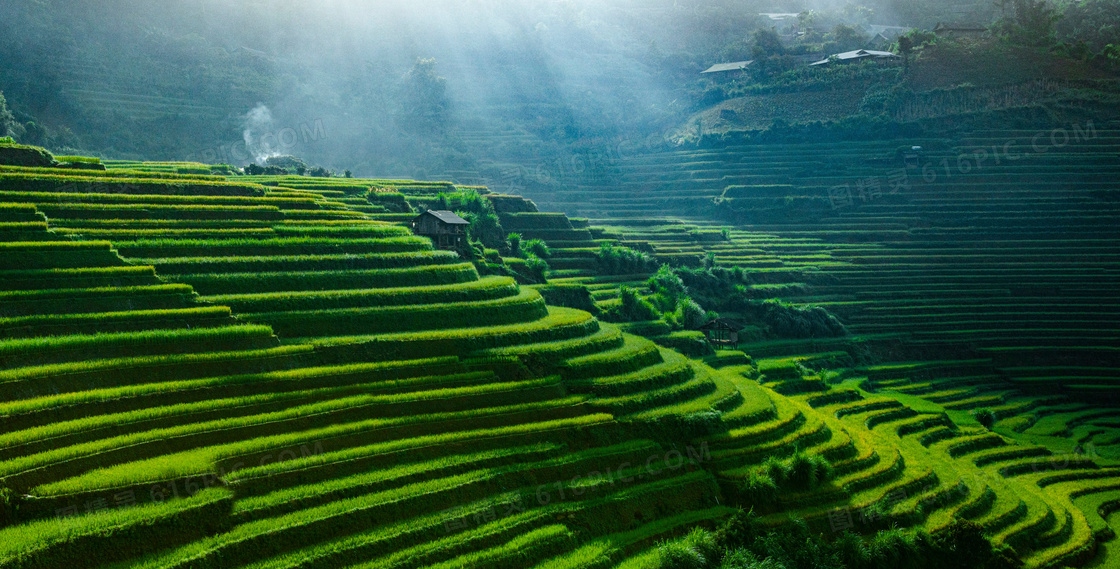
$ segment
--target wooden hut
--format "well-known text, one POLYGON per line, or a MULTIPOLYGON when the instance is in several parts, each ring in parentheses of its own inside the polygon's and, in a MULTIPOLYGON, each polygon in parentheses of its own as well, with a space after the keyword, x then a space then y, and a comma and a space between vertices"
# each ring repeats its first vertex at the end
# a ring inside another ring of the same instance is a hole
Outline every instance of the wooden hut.
POLYGON ((437 211, 429 210, 416 217, 411 224, 412 231, 416 235, 431 238, 436 249, 458 251, 467 246, 469 222, 450 211, 437 211))
POLYGON ((737 322, 722 318, 716 318, 698 329, 704 333, 710 344, 718 346, 734 346, 739 344, 739 334, 745 327, 737 322))

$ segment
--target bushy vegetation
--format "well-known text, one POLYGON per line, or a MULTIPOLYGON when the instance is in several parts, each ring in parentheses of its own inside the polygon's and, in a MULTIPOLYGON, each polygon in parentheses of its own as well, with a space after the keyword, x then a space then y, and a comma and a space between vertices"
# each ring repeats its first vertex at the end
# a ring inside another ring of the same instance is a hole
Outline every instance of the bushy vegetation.
POLYGON ((761 466, 747 474, 738 484, 737 492, 743 503, 763 509, 769 509, 776 505, 780 496, 791 493, 808 492, 816 489, 830 480, 832 476, 832 469, 829 463, 824 457, 804 452, 797 452, 791 458, 783 459, 771 456, 761 466))
POLYGON ((606 243, 602 245, 596 253, 597 272, 604 275, 619 275, 647 273, 657 269, 658 263, 652 256, 629 248, 606 243))
POLYGON ((946 567, 957 567, 971 569, 1007 569, 1022 566, 1021 562, 1006 550, 995 550, 984 536, 982 527, 972 522, 959 520, 937 535, 899 530, 884 531, 868 538, 846 532, 832 541, 811 532, 803 523, 791 522, 778 531, 767 527, 753 513, 739 512, 713 533, 699 528, 682 539, 659 545, 656 568, 663 569, 932 569, 946 567))
POLYGON ((822 338, 842 336, 847 334, 846 328, 836 317, 823 308, 815 306, 802 307, 793 306, 776 299, 761 301, 747 301, 737 300, 733 305, 738 311, 765 326, 774 336, 782 338, 822 338))

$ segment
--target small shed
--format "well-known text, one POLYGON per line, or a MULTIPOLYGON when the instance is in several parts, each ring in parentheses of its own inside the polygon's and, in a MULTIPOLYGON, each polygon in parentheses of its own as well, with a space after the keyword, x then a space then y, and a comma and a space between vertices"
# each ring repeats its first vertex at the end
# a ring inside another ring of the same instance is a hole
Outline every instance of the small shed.
POLYGON ((988 32, 987 27, 978 25, 962 24, 954 24, 938 23, 933 31, 937 36, 942 37, 958 38, 967 37, 978 37, 982 36, 988 32))
POLYGON ((870 60, 889 61, 899 59, 900 56, 891 52, 863 49, 835 54, 826 59, 812 63, 811 66, 821 66, 830 64, 834 61, 838 63, 850 63, 858 61, 870 60))
POLYGON ((700 327, 699 331, 703 332, 710 343, 719 346, 734 346, 739 344, 739 334, 745 327, 737 322, 723 318, 717 318, 700 327))
POLYGON ((701 73, 703 74, 715 74, 739 71, 740 72, 744 71, 753 63, 753 59, 748 61, 744 61, 727 63, 716 64, 701 73))
POLYGON ((429 210, 414 218, 411 224, 412 231, 415 235, 427 237, 431 239, 436 248, 443 250, 460 250, 467 245, 468 230, 470 223, 451 211, 439 211, 429 210))

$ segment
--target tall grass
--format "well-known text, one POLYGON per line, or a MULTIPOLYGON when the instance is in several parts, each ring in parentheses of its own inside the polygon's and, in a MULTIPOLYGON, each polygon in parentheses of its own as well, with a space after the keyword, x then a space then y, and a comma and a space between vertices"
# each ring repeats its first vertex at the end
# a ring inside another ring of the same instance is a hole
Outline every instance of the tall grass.
POLYGON ((242 273, 310 271, 343 271, 365 269, 385 269, 415 267, 424 265, 447 264, 455 263, 459 258, 458 253, 447 251, 423 251, 402 253, 282 256, 212 257, 182 258, 134 259, 135 263, 155 265, 162 274, 175 275, 202 273, 242 273))
POLYGON ((460 354, 489 349, 518 345, 565 340, 588 336, 598 331, 598 321, 585 312, 555 307, 548 307, 549 315, 537 321, 510 325, 475 328, 435 330, 422 332, 411 332, 315 339, 311 342, 318 348, 325 358, 373 357, 382 359, 389 354, 395 358, 422 357, 440 354, 460 354))
POLYGON ((199 422, 207 418, 218 417, 222 420, 243 419, 258 415, 279 417, 328 413, 349 409, 363 408, 363 417, 392 417, 441 411, 445 405, 451 409, 463 406, 451 404, 457 399, 477 406, 480 399, 493 398, 487 405, 510 404, 509 399, 519 393, 556 385, 554 377, 515 383, 492 382, 462 386, 442 386, 435 381, 404 393, 378 393, 389 386, 378 383, 324 387, 257 394, 146 408, 125 412, 92 416, 0 434, 0 449, 20 448, 21 453, 30 455, 29 443, 47 443, 53 447, 90 442, 105 435, 104 429, 133 426, 129 430, 151 430, 181 426, 182 421, 199 422))
MULTIPOLYGON (((260 239, 178 239, 140 240, 118 245, 118 251, 123 255, 131 257, 189 257, 214 256, 219 253, 228 256, 256 256, 281 254, 287 256, 340 254, 392 253, 431 250, 430 240, 412 236, 381 239, 337 239, 308 237, 260 239)), ((177 230, 169 229, 164 231, 173 235, 177 230)))
POLYGON ((441 303, 434 304, 308 311, 260 313, 247 313, 242 316, 249 321, 269 324, 279 334, 285 336, 328 336, 465 328, 506 325, 537 320, 548 315, 543 298, 533 289, 525 289, 516 295, 485 301, 470 300, 453 304, 441 303))
POLYGON ((272 331, 268 326, 243 325, 217 328, 164 330, 86 335, 78 335, 24 339, 0 340, 0 361, 10 366, 19 365, 32 365, 36 362, 47 363, 56 363, 59 358, 72 359, 88 359, 90 354, 100 354, 108 350, 126 349, 136 355, 149 354, 153 352, 172 353, 192 350, 197 343, 223 343, 229 345, 243 344, 247 341, 259 341, 261 337, 271 337, 272 331))
POLYGON ((38 205, 39 209, 52 220, 85 219, 207 219, 215 220, 230 219, 275 221, 284 218, 279 208, 265 205, 255 206, 187 205, 155 205, 151 206, 137 205, 97 204, 58 205, 46 203, 38 205))
POLYGON ((37 521, 0 530, 0 566, 14 569, 56 567, 87 567, 96 560, 100 563, 133 559, 150 552, 152 543, 171 546, 200 539, 222 530, 233 499, 232 493, 224 489, 215 488, 202 491, 191 498, 128 508, 107 510, 70 519, 37 521))
POLYGON ((150 285, 159 283, 154 268, 149 266, 118 266, 109 267, 70 269, 43 269, 0 271, 0 291, 23 290, 41 290, 65 288, 81 288, 111 286, 129 286, 150 285))
POLYGON ((8 172, 0 172, 0 191, 68 192, 73 193, 105 193, 139 195, 216 195, 239 196, 264 196, 265 188, 261 185, 233 182, 203 181, 185 181, 143 178, 126 178, 110 179, 94 176, 64 176, 52 174, 32 174, 8 172))
POLYGON ((112 205, 120 207, 130 206, 141 207, 143 203, 152 206, 159 205, 170 206, 174 205, 189 206, 239 206, 243 207, 258 206, 268 206, 294 210, 318 208, 318 204, 315 200, 306 198, 284 198, 196 195, 192 196, 174 195, 135 195, 103 194, 87 192, 73 193, 52 193, 11 190, 0 190, 0 199, 10 202, 32 203, 41 206, 53 204, 59 206, 77 206, 82 205, 107 207, 112 205))
MULTIPOLYGON (((182 378, 155 378, 147 371, 134 377, 113 376, 113 387, 88 386, 86 390, 67 393, 56 393, 23 400, 14 400, 0 404, 0 410, 14 425, 19 417, 95 404, 101 412, 125 412, 137 409, 131 401, 153 400, 165 396, 173 396, 175 405, 215 398, 233 398, 252 395, 348 386, 377 384, 378 389, 389 392, 429 388, 434 384, 452 385, 456 379, 446 375, 458 369, 456 357, 325 367, 305 367, 281 371, 245 372, 234 375, 219 375, 219 371, 236 372, 236 362, 267 358, 292 358, 311 355, 314 350, 309 346, 284 346, 272 349, 242 352, 221 352, 85 362, 40 368, 24 368, 2 372, 7 380, 32 380, 55 372, 73 374, 89 370, 96 371, 141 366, 184 364, 198 367, 218 366, 214 373, 201 372, 182 378)), ((37 423, 26 428, 41 426, 37 423)))
MULTIPOLYGON (((563 400, 387 419, 356 419, 324 427, 318 413, 349 409, 335 402, 243 418, 205 422, 114 437, 19 458, 0 463, 0 472, 13 486, 34 485, 34 495, 48 496, 65 495, 100 489, 120 488, 199 475, 218 470, 221 462, 304 445, 311 441, 328 441, 336 445, 352 446, 358 441, 376 441, 387 437, 390 442, 381 442, 384 451, 397 445, 415 446, 419 437, 441 441, 452 440, 466 432, 455 429, 434 436, 432 432, 445 429, 441 424, 470 423, 481 428, 517 430, 526 424, 507 425, 531 413, 547 419, 547 411, 572 407, 583 399, 571 398, 563 400)), ((579 416, 586 423, 603 422, 604 415, 579 416)))
POLYGON ((451 285, 476 281, 479 277, 472 263, 456 263, 443 265, 429 265, 400 269, 387 269, 261 273, 199 274, 167 275, 164 279, 170 282, 180 282, 191 285, 200 293, 206 295, 236 295, 251 291, 262 294, 267 293, 297 292, 323 290, 344 290, 451 285))
POLYGON ((518 295, 518 288, 514 279, 506 277, 486 277, 473 282, 458 283, 446 285, 388 288, 368 288, 345 290, 290 292, 278 293, 221 295, 202 297, 202 301, 230 307, 239 312, 277 312, 297 310, 320 310, 350 308, 364 306, 397 306, 419 304, 453 303, 473 301, 484 301, 518 295))

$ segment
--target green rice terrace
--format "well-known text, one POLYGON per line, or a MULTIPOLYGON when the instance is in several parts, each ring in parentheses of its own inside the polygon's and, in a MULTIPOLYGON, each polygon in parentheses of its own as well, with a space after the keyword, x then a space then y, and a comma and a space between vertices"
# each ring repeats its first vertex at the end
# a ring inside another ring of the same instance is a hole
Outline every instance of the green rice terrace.
POLYGON ((539 201, 584 218, 542 212, 528 199, 440 182, 273 176, 220 176, 202 164, 85 161, 7 143, 0 172, 0 416, 0 567, 511 567, 654 567, 666 544, 697 527, 717 528, 747 509, 762 528, 800 527, 823 537, 907 527, 941 535, 966 519, 997 547, 1031 568, 1113 562, 1120 504, 1120 355, 1120 240, 1115 183, 1120 132, 1096 125, 1092 137, 1035 153, 1022 132, 979 132, 957 139, 835 145, 741 146, 654 155, 623 164, 636 181, 613 189, 581 187, 539 201), (484 249, 480 260, 438 249, 408 228, 417 207, 487 203, 504 231, 549 250, 543 282, 528 267, 536 257, 484 249), (679 267, 695 299, 704 276, 723 275, 756 303, 719 309, 749 322, 736 343, 714 352, 702 336, 653 306, 673 273, 661 263, 679 267), (750 312, 759 306, 820 307, 842 328, 827 335, 782 333, 773 317, 750 312), (980 153, 995 146, 1021 159, 978 164, 980 153), (702 204, 690 221, 671 216, 683 204, 702 204), (895 153, 900 143, 925 149, 910 157, 895 153), (956 166, 959 155, 973 160, 969 173, 956 166))

